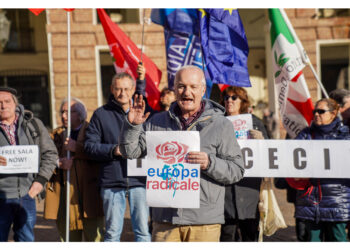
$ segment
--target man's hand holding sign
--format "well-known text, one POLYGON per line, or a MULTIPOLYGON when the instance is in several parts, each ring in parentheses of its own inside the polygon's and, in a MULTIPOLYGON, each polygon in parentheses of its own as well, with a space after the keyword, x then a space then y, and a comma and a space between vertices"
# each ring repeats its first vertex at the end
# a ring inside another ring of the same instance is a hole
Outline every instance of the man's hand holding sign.
POLYGON ((1 156, 0 157, 0 166, 6 166, 7 165, 7 161, 5 157, 1 156))

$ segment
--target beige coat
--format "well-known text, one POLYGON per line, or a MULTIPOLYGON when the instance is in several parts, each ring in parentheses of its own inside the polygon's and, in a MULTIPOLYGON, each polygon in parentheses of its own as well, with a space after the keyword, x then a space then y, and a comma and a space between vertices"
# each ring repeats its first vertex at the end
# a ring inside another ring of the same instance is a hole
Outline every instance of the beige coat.
MULTIPOLYGON (((83 228, 82 219, 82 213, 84 218, 94 218, 103 216, 102 201, 99 194, 98 183, 99 167, 97 163, 87 157, 83 150, 85 131, 89 123, 84 122, 79 132, 76 147, 76 152, 71 154, 74 158, 73 166, 70 172, 70 230, 79 230, 83 228), (81 201, 81 209, 79 205, 79 197, 81 201)), ((44 219, 57 219, 58 214, 65 216, 66 180, 66 175, 67 171, 56 168, 55 172, 48 184, 46 188, 46 194, 44 214, 44 219)), ((62 147, 66 137, 66 130, 63 128, 58 128, 51 134, 59 153, 59 157, 66 157, 67 153, 62 147)))

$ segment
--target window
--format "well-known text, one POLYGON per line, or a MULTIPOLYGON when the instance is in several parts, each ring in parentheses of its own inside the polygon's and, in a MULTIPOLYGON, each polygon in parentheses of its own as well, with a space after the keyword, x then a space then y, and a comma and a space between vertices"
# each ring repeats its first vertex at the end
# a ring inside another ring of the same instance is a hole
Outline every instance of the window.
POLYGON ((28 9, 6 9, 6 15, 7 19, 11 22, 9 39, 3 52, 34 52, 34 41, 33 28, 30 26, 29 13, 28 9))
POLYGON ((35 117, 39 118, 43 122, 45 126, 50 127, 50 106, 48 89, 48 77, 46 72, 27 70, 12 70, 10 71, 0 71, 0 86, 6 86, 14 88, 17 90, 19 103, 23 105, 25 109, 27 109, 33 112, 35 117))
MULTIPOLYGON (((122 24, 125 23, 140 23, 139 10, 140 9, 105 9, 106 12, 110 17, 113 22, 122 24)), ((98 23, 100 23, 100 21, 98 18, 98 23)))
POLYGON ((341 17, 349 17, 350 15, 350 9, 318 9, 317 13, 317 17, 320 18, 324 18, 341 17))
POLYGON ((322 82, 325 88, 328 93, 334 89, 341 88, 350 89, 349 78, 349 66, 350 54, 349 56, 350 50, 350 44, 341 44, 337 45, 333 44, 328 45, 324 44, 325 45, 321 45, 321 76, 322 82))
POLYGON ((116 73, 113 63, 113 60, 109 52, 110 51, 100 51, 100 62, 101 80, 102 94, 103 100, 103 104, 107 103, 110 95, 111 94, 110 89, 111 82, 113 77, 116 73))

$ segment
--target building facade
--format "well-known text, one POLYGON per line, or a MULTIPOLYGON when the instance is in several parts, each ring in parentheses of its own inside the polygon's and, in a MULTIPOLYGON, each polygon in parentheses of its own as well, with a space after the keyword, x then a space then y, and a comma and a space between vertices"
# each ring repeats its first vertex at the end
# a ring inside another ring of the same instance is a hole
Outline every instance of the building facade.
MULTIPOLYGON (((11 86, 17 88, 21 94, 20 101, 42 119, 47 127, 52 128, 60 125, 59 108, 62 99, 67 96, 67 12, 62 9, 47 9, 37 16, 26 9, 1 9, 0 13, 5 11, 7 19, 11 21, 11 27, 8 41, 5 46, 0 48, 0 86, 11 86)), ((312 63, 328 92, 337 88, 349 88, 350 33, 349 28, 350 24, 349 9, 286 9, 287 14, 312 63)), ((95 9, 75 9, 71 14, 71 38, 71 95, 81 99, 87 105, 89 119, 96 108, 104 104, 108 95, 110 81, 114 73, 113 63, 105 37, 103 29, 100 23, 95 9)), ((270 63, 269 24, 266 9, 239 9, 243 24, 247 35, 250 51, 248 61, 248 67, 253 87, 247 90, 255 105, 257 114, 264 107, 268 105, 272 111, 277 111, 272 73, 270 63)), ((163 73, 159 89, 167 85, 166 60, 163 27, 152 23, 144 25, 144 51, 163 73)), ((142 39, 142 22, 145 18, 150 16, 151 9, 110 9, 106 11, 137 46, 141 47, 142 39)), ((321 92, 311 71, 307 66, 304 73, 313 102, 321 97, 321 92)), ((219 94, 218 89, 214 88, 212 94, 213 99, 217 99, 219 94)))

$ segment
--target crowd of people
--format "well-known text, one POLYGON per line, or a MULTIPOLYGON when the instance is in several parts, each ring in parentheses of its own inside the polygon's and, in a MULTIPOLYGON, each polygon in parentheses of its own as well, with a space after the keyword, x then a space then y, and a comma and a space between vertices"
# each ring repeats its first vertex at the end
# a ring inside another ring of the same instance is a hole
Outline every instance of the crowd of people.
MULTIPOLYGON (((117 73, 111 81, 109 101, 94 112, 88 123, 86 106, 77 98, 72 97, 69 108, 67 99, 62 100, 60 111, 62 125, 49 134, 40 120, 18 103, 16 90, 9 87, 0 87, 0 146, 23 145, 37 145, 39 149, 39 173, 24 173, 0 174, 0 241, 7 241, 12 227, 15 241, 34 241, 34 227, 36 220, 35 197, 45 195, 44 218, 56 220, 61 241, 66 241, 66 207, 67 173, 70 177, 69 218, 69 241, 120 241, 127 201, 129 204, 134 240, 139 242, 160 241, 180 242, 187 241, 258 241, 259 231, 259 199, 261 178, 245 178, 243 158, 232 123, 225 117, 248 113, 251 106, 246 89, 239 87, 228 87, 221 94, 220 104, 202 97, 207 89, 203 70, 195 66, 184 66, 175 75, 174 89, 163 89, 160 96, 161 112, 155 111, 148 105, 145 90, 145 68, 139 63, 137 82, 128 73, 117 73), (146 177, 127 176, 127 159, 143 158, 147 153, 145 131, 198 131, 200 136, 200 151, 187 152, 186 163, 200 164, 200 208, 170 208, 148 207, 146 200, 146 177), (67 134, 69 109, 71 132, 67 134)), ((276 187, 293 191, 290 196, 295 208, 298 241, 348 241, 347 228, 350 218, 350 179, 305 178, 301 179, 281 178, 275 180, 276 187)), ((316 102, 311 125, 300 132, 296 139, 305 140, 350 140, 349 128, 350 118, 350 90, 336 90, 329 94, 331 98, 323 98, 316 102)), ((249 132, 249 139, 270 139, 272 134, 266 122, 252 114, 253 128, 249 132)), ((1 168, 7 165, 6 157, 0 156, 1 168)))

